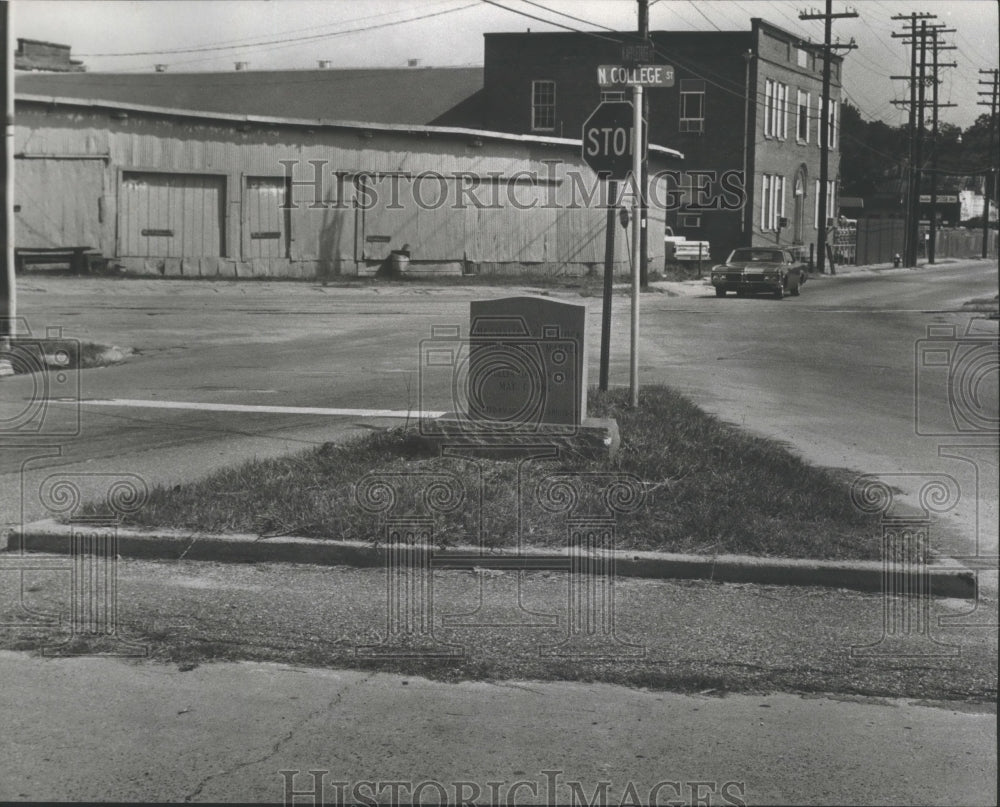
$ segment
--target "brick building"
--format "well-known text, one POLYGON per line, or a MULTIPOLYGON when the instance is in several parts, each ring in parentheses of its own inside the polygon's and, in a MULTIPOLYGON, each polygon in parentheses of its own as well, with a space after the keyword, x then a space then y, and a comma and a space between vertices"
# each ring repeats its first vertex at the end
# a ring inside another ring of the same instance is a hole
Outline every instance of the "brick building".
POLYGON ((15 70, 22 71, 69 72, 81 72, 87 70, 82 61, 71 59, 71 47, 68 45, 18 37, 14 58, 15 70))
MULTIPOLYGON (((656 31, 649 34, 658 62, 675 68, 675 86, 647 90, 649 142, 677 149, 686 155, 678 209, 667 211, 667 222, 676 233, 711 242, 713 260, 722 260, 735 245, 779 244, 808 254, 817 237, 820 160, 819 125, 822 84, 822 49, 794 34, 755 17, 749 31, 656 31), (733 204, 735 183, 746 189, 746 204, 733 204), (716 172, 714 182, 697 171, 716 172)), ((634 43, 634 33, 486 33, 481 126, 491 130, 578 138, 583 123, 601 100, 617 100, 628 97, 628 91, 602 91, 597 82, 597 66, 622 63, 622 44, 634 43)), ((831 81, 828 217, 834 218, 839 157, 839 109, 843 61, 837 56, 832 58, 831 81)))

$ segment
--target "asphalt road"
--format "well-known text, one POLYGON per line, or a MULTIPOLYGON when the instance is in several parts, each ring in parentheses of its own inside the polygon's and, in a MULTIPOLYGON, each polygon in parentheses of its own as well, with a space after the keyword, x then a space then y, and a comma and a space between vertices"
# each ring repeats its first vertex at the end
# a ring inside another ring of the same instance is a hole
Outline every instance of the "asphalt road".
MULTIPOLYGON (((7 426, 34 413, 35 382, 28 378, 6 379, 0 387, 0 407, 7 445, 23 444, 0 459, 0 524, 7 526, 47 515, 37 490, 53 469, 75 474, 138 474, 150 484, 182 482, 241 459, 272 455, 338 438, 376 420, 361 414, 367 409, 450 409, 453 402, 443 384, 435 384, 421 401, 420 344, 437 324, 467 327, 469 300, 540 291, 530 289, 406 284, 357 288, 291 283, 81 279, 34 277, 20 281, 20 311, 35 334, 56 326, 74 338, 131 347, 139 353, 121 366, 87 371, 48 391, 65 402, 47 404, 36 418, 40 431, 15 430, 7 426), (91 399, 338 408, 358 411, 349 416, 244 413, 93 405, 91 399)), ((660 290, 642 296, 641 382, 670 384, 729 421, 784 441, 814 463, 888 475, 910 505, 930 475, 949 474, 962 494, 946 512, 936 547, 957 556, 997 553, 997 362, 973 366, 954 406, 945 367, 927 365, 927 350, 945 351, 954 365, 997 334, 997 324, 963 310, 963 302, 997 294, 996 265, 970 260, 930 268, 812 278, 799 298, 715 298, 709 287, 683 287, 681 297, 660 290), (955 338, 928 337, 928 326, 954 328, 955 338), (975 430, 992 422, 994 435, 975 430), (956 409, 967 422, 954 423, 956 409)), ((614 301, 611 384, 628 385, 628 297, 618 294, 614 301)), ((588 298, 590 379, 598 377, 600 300, 588 298)), ((576 302, 582 299, 570 290, 544 292, 576 302)))
MULTIPOLYGON (((936 601, 929 616, 934 640, 959 652, 860 658, 850 648, 879 642, 886 625, 881 597, 826 590, 619 580, 616 635, 647 649, 640 660, 623 651, 611 662, 545 660, 536 651, 565 635, 565 622, 543 629, 439 629, 440 638, 466 646, 462 661, 400 663, 403 675, 332 669, 367 666, 355 648, 384 634, 385 580, 378 571, 129 561, 118 563, 119 620, 124 632, 162 664, 0 653, 5 731, 0 798, 98 798, 158 800, 281 800, 281 770, 329 769, 329 780, 477 782, 483 802, 504 800, 520 778, 538 781, 517 794, 517 803, 545 802, 545 769, 581 783, 588 800, 601 778, 613 782, 607 802, 617 804, 631 782, 644 802, 657 781, 675 781, 679 787, 658 797, 696 804, 695 782, 715 783, 712 803, 728 803, 721 789, 749 803, 993 803, 996 787, 996 631, 954 624, 965 604, 936 601)), ((37 333, 58 325, 70 336, 139 350, 125 365, 81 373, 79 394, 71 377, 40 412, 41 433, 10 433, 37 393, 30 377, 0 381, 2 521, 7 526, 47 514, 38 493, 49 474, 72 475, 87 496, 128 472, 152 484, 174 484, 247 457, 284 453, 384 422, 363 410, 418 408, 419 342, 438 324, 466 324, 469 299, 522 293, 526 289, 395 286, 356 289, 299 284, 31 278, 21 283, 21 310, 37 333), (253 413, 139 406, 125 401, 342 407, 355 414, 253 413)), ((812 279, 798 299, 719 299, 700 287, 667 287, 643 296, 642 380, 673 385, 722 417, 782 440, 814 462, 885 474, 904 493, 915 494, 931 475, 949 474, 962 495, 935 533, 936 545, 958 555, 995 553, 997 437, 958 429, 937 366, 918 364, 928 325, 954 325, 962 335, 972 319, 963 302, 997 294, 996 267, 972 262, 911 271, 812 279)), ((4 558, 0 620, 7 649, 37 649, 65 639, 65 558, 4 558)), ((474 608, 479 579, 456 571, 436 577, 435 602, 441 613, 474 608)), ((566 580, 537 574, 524 578, 522 604, 533 612, 563 613, 566 580)), ((627 384, 628 298, 615 297, 612 383, 627 384)), ((995 363, 963 406, 996 419, 995 363)), ((484 603, 510 602, 513 574, 484 577, 484 603)), ((942 348, 951 357, 996 335, 996 322, 978 322, 972 335, 942 348)), ((591 378, 597 378, 598 301, 590 298, 591 378)), ((995 621, 995 598, 988 591, 975 618, 995 621)), ((424 406, 449 408, 443 386, 424 406)))

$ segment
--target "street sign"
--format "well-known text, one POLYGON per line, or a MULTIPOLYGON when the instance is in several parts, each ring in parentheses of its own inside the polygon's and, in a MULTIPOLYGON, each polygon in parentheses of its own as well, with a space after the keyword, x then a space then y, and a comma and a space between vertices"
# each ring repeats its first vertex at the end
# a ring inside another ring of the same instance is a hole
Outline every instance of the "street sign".
MULTIPOLYGON (((582 135, 582 155, 585 162, 602 178, 616 180, 624 180, 632 170, 633 156, 633 104, 627 101, 602 102, 584 123, 582 135)), ((641 158, 645 159, 645 147, 641 158)), ((647 129, 643 119, 643 130, 647 129)))
POLYGON ((634 66, 620 65, 604 65, 598 66, 598 83, 601 88, 639 86, 654 88, 674 86, 674 67, 669 65, 651 65, 647 64, 634 66))
POLYGON ((639 43, 623 44, 621 50, 621 61, 628 65, 635 65, 640 63, 652 61, 655 57, 655 51, 652 44, 647 42, 639 43))

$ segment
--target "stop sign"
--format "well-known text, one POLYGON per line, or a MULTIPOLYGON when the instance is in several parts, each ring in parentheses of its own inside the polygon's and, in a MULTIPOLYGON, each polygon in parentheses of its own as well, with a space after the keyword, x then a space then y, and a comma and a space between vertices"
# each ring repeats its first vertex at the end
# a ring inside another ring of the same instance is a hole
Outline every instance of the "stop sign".
POLYGON ((633 104, 627 101, 601 102, 584 123, 582 137, 582 155, 585 162, 601 177, 614 180, 624 180, 631 170, 633 162, 633 104))

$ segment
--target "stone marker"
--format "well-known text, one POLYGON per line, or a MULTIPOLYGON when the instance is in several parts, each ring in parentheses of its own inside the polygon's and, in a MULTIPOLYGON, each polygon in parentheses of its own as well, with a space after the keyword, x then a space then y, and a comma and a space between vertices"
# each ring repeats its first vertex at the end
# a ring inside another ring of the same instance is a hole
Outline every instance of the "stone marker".
POLYGON ((477 420, 494 421, 525 429, 544 425, 579 426, 586 415, 587 371, 586 342, 586 306, 535 297, 528 296, 471 302, 470 350, 467 396, 469 416, 477 420))
POLYGON ((421 432, 437 440, 447 439, 451 447, 466 455, 478 449, 492 457, 523 455, 526 450, 537 452, 541 444, 555 445, 560 451, 577 452, 589 456, 614 457, 621 442, 615 420, 587 418, 587 305, 568 303, 541 297, 526 296, 471 302, 470 326, 464 384, 458 381, 463 400, 455 400, 459 411, 421 423, 421 432))

